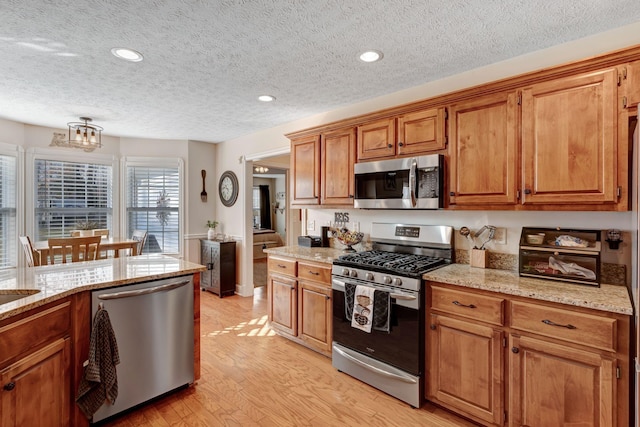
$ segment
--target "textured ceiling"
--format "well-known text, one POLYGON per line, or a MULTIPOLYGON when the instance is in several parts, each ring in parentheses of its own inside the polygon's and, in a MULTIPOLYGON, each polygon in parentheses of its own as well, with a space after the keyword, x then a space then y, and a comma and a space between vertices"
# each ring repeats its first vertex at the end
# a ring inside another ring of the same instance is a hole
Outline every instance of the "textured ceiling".
POLYGON ((452 1, 292 0, 0 0, 0 117, 16 121, 59 128, 81 116, 90 116, 110 135, 137 137, 189 139, 217 142, 418 85, 450 75, 621 26, 640 20, 640 8, 635 0, 456 0, 452 1), (143 52, 144 62, 128 63, 109 54, 112 47, 127 47, 143 52), (368 65, 357 59, 366 48, 384 51, 384 60, 368 65), (278 101, 264 104, 255 99, 261 94, 275 95, 278 101))

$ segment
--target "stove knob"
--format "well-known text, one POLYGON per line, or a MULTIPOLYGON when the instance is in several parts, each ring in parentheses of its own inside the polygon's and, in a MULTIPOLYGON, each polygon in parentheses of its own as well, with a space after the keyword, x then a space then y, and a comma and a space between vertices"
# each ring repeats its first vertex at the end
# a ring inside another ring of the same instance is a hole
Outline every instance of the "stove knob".
POLYGON ((349 270, 347 268, 343 268, 342 271, 342 273, 340 273, 344 276, 349 276, 349 270))
POLYGON ((369 272, 367 272, 365 276, 365 279, 371 281, 375 280, 374 279, 374 277, 373 273, 369 272))
POLYGON ((383 276, 382 281, 383 279, 384 284, 391 284, 392 280, 391 277, 387 276, 383 276))
POLYGON ((350 272, 350 276, 354 278, 356 278, 358 274, 356 270, 351 270, 350 272))
POLYGON ((402 284, 402 280, 399 278, 395 278, 392 280, 392 284, 395 286, 401 286, 402 284))

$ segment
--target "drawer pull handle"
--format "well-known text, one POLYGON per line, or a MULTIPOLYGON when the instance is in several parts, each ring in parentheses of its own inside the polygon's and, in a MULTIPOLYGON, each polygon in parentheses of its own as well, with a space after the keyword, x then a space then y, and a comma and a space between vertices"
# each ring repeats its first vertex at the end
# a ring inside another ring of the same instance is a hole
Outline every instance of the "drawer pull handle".
POLYGON ((15 384, 14 382, 10 382, 6 384, 5 383, 4 388, 3 386, 4 390, 9 391, 13 390, 15 388, 15 384))
POLYGON ((286 265, 278 264, 276 265, 280 268, 284 268, 282 269, 286 268, 286 265))
POLYGON ((314 275, 318 276, 320 273, 318 272, 316 272, 309 270, 308 273, 314 275))
POLYGON ((466 305, 459 302, 460 301, 454 300, 452 303, 457 306, 471 308, 473 309, 477 307, 473 304, 466 305))
POLYGON ((577 329, 577 327, 573 325, 569 324, 566 325, 558 324, 550 320, 546 319, 541 321, 543 322, 542 323, 552 326, 563 327, 569 329, 577 329))

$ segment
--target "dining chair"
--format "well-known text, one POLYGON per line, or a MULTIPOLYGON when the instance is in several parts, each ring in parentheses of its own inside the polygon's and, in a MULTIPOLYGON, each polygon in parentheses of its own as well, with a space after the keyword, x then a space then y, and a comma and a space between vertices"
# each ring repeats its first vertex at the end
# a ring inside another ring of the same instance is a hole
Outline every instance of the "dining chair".
POLYGON ((27 236, 19 236, 20 241, 23 247, 26 257, 28 267, 41 266, 41 260, 40 253, 34 250, 33 246, 29 237, 27 236))
POLYGON ((138 246, 137 253, 138 255, 142 254, 142 251, 145 245, 147 239, 148 233, 146 230, 134 230, 131 239, 139 241, 138 246))
POLYGON ((50 263, 54 265, 55 255, 62 254, 61 261, 63 263, 67 263, 68 256, 70 256, 72 262, 95 260, 99 251, 101 236, 90 236, 88 237, 54 238, 48 239, 49 252, 50 256, 50 263))

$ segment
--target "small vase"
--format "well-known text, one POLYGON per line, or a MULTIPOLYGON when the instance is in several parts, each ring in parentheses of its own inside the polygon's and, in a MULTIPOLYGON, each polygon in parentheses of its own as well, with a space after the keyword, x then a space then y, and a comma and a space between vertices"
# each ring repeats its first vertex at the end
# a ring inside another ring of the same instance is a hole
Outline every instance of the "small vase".
POLYGON ((216 233, 214 228, 209 228, 207 234, 207 238, 210 240, 215 240, 216 236, 216 233))

